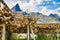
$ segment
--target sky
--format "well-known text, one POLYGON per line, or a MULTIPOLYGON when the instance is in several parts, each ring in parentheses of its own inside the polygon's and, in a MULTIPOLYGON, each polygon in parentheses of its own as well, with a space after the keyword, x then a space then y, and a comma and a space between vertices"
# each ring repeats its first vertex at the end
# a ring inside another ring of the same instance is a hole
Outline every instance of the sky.
POLYGON ((60 0, 4 0, 10 9, 18 3, 20 7, 23 11, 27 11, 28 8, 28 12, 39 12, 43 14, 48 15, 51 13, 54 14, 58 14, 60 17, 60 0))

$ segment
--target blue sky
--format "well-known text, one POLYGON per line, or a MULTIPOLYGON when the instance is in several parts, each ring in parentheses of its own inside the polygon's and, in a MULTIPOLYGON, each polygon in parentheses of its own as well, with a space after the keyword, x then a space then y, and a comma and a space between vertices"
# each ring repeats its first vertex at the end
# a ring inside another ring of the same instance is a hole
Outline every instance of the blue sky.
POLYGON ((42 13, 46 15, 49 15, 50 13, 57 14, 60 16, 60 0, 4 0, 9 7, 10 9, 15 5, 18 3, 20 7, 23 11, 27 11, 28 8, 29 12, 38 12, 42 13))

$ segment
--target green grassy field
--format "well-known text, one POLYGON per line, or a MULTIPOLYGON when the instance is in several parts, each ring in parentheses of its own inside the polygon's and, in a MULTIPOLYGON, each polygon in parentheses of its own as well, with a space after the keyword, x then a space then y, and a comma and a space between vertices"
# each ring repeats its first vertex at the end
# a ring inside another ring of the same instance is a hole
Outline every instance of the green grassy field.
MULTIPOLYGON (((12 39, 15 40, 28 40, 26 39, 12 39)), ((34 39, 29 39, 32 40, 34 39)))
MULTIPOLYGON (((46 37, 40 36, 42 37, 37 37, 36 40, 51 40, 51 38, 50 37, 46 37)), ((14 40, 28 40, 26 39, 11 39, 14 40)), ((55 36, 53 40, 57 40, 55 36)), ((32 40, 34 39, 29 39, 32 40)), ((59 40, 60 40, 60 39, 59 38, 59 40)))
MULTIPOLYGON (((52 40, 57 40, 57 36, 51 37, 53 36, 50 36, 46 37, 48 36, 41 34, 35 34, 37 35, 36 40, 49 40, 54 39, 52 40)), ((19 39, 17 39, 16 35, 13 37, 11 37, 11 40, 28 40, 26 39, 28 38, 24 39, 20 39, 21 34, 18 38, 19 39)), ((60 40, 60 36, 59 35, 59 40, 60 40)), ((31 39, 29 40, 34 40, 32 39, 31 39)), ((8 37, 8 36, 7 35, 7 37, 8 37)))

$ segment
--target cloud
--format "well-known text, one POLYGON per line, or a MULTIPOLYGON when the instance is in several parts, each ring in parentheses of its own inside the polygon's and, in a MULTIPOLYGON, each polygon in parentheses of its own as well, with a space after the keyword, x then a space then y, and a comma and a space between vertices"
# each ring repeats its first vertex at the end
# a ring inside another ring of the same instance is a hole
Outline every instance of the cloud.
POLYGON ((36 8, 36 4, 42 2, 42 0, 37 0, 39 1, 35 0, 30 0, 30 2, 29 3, 25 2, 26 3, 21 3, 21 1, 16 2, 19 3, 20 6, 23 11, 27 11, 28 8, 29 12, 33 12, 31 11, 37 12, 38 10, 36 8))
POLYGON ((45 15, 49 15, 50 13, 54 13, 52 14, 57 13, 53 10, 48 10, 47 7, 42 7, 42 10, 41 8, 40 12, 45 15))
POLYGON ((45 15, 50 15, 51 13, 54 14, 58 14, 60 17, 60 8, 58 8, 54 10, 48 10, 46 6, 44 7, 45 6, 41 6, 41 8, 39 12, 45 15), (58 11, 59 11, 59 12, 58 13, 58 11))
POLYGON ((54 0, 53 2, 54 6, 56 3, 54 0))
POLYGON ((46 1, 54 1, 52 0, 43 0, 46 1))
POLYGON ((37 3, 39 3, 43 2, 43 0, 36 0, 37 3))
POLYGON ((16 5, 17 0, 11 1, 13 0, 8 1, 10 0, 4 0, 6 4, 7 4, 10 9, 14 6, 16 5))
POLYGON ((57 14, 60 16, 60 7, 56 9, 57 14))
POLYGON ((30 1, 26 0, 17 0, 19 1, 15 0, 17 1, 13 0, 14 1, 10 0, 5 0, 5 1, 9 7, 10 9, 15 5, 18 3, 23 11, 27 11, 27 8, 29 12, 40 12, 46 15, 50 15, 48 14, 53 13, 54 14, 55 13, 60 15, 59 10, 60 10, 59 6, 60 8, 59 4, 60 6, 60 3, 52 0, 28 0, 30 1), (38 5, 40 6, 37 6, 38 5))
POLYGON ((29 12, 36 10, 35 9, 35 5, 29 3, 25 3, 23 4, 19 4, 21 8, 23 11, 27 11, 28 8, 29 12))

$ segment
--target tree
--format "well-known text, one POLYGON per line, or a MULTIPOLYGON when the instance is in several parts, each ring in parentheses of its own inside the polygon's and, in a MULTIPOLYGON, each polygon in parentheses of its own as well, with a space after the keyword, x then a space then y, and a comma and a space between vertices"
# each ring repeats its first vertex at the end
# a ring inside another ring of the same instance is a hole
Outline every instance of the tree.
POLYGON ((0 2, 8 8, 8 10, 10 10, 6 4, 3 0, 0 0, 0 2))

